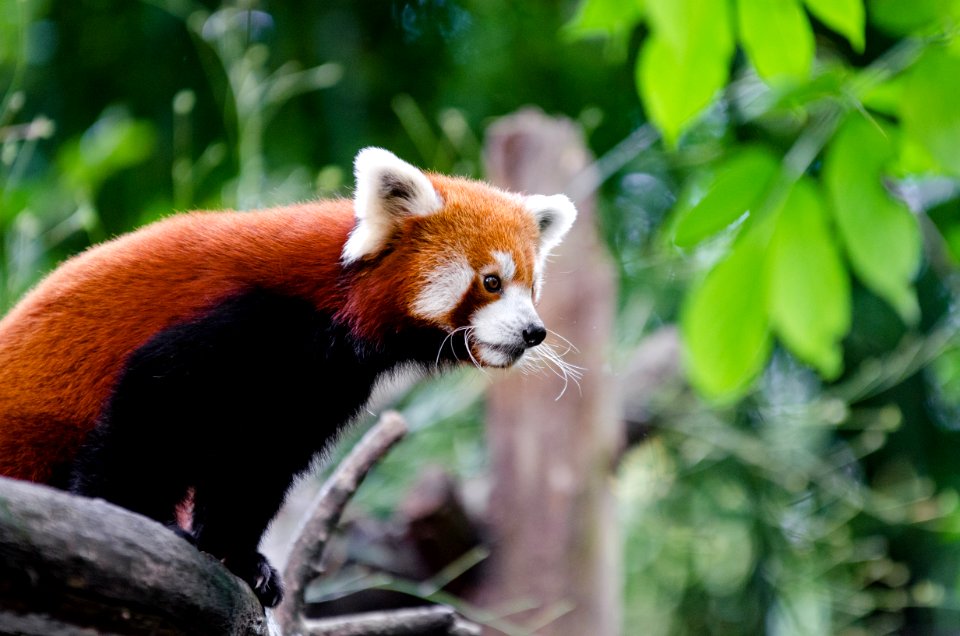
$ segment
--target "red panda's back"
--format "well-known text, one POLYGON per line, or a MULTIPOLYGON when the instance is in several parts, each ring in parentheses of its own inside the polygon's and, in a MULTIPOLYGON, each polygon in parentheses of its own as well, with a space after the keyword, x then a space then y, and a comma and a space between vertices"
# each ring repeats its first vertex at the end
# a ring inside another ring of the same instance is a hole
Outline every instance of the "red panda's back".
POLYGON ((254 213, 199 213, 173 217, 90 250, 64 263, 33 290, 0 323, 0 474, 35 481, 49 481, 55 469, 70 462, 97 419, 130 354, 161 330, 199 315, 247 287, 260 285, 300 294, 312 291, 316 297, 332 296, 340 250, 353 219, 347 202, 329 202, 254 213))

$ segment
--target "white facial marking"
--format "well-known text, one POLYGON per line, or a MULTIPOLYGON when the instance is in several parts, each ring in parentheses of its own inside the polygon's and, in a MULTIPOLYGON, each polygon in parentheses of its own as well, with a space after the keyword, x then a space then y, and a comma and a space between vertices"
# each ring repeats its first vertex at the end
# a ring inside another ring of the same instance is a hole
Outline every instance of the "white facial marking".
POLYGON ((542 267, 538 265, 534 267, 533 274, 534 281, 533 286, 533 298, 535 302, 539 302, 543 285, 543 280, 542 267))
POLYGON ((481 362, 494 366, 505 366, 517 360, 516 352, 525 349, 523 330, 533 323, 539 323, 539 318, 532 304, 530 288, 520 285, 511 285, 506 287, 502 297, 479 310, 472 316, 471 325, 475 328, 472 334, 481 362))
POLYGON ((503 282, 506 283, 512 280, 516 273, 516 266, 512 255, 503 251, 495 250, 491 253, 498 267, 498 272, 503 282))
POLYGON ((440 319, 458 306, 464 295, 474 281, 475 272, 463 257, 454 257, 442 263, 429 274, 414 303, 412 309, 414 315, 428 319, 440 319))

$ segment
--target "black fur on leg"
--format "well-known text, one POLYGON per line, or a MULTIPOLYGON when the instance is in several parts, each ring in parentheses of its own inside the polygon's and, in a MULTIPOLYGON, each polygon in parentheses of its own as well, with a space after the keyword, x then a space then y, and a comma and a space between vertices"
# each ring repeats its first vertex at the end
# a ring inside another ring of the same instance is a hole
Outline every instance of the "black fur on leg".
POLYGON ((261 553, 256 552, 227 556, 222 562, 237 576, 248 584, 264 607, 269 608, 277 606, 283 598, 283 590, 281 576, 277 571, 261 553))
POLYGON ((168 469, 170 455, 164 446, 154 444, 152 432, 148 430, 139 433, 134 427, 116 427, 102 420, 88 437, 73 465, 69 479, 69 492, 91 497, 99 497, 155 520, 172 528, 176 525, 176 507, 187 495, 188 485, 183 475, 168 469))
POLYGON ((263 290, 252 290, 220 303, 200 318, 173 326, 153 337, 131 356, 96 427, 74 465, 71 486, 75 493, 101 497, 167 524, 176 522, 176 508, 193 489, 193 531, 173 530, 223 562, 252 587, 265 606, 274 606, 282 596, 278 574, 257 551, 261 535, 279 508, 293 479, 308 467, 313 456, 361 409, 379 375, 408 362, 426 369, 454 363, 464 355, 466 344, 448 340, 444 331, 431 328, 404 329, 387 335, 382 343, 362 342, 332 315, 319 311, 308 301, 263 290))

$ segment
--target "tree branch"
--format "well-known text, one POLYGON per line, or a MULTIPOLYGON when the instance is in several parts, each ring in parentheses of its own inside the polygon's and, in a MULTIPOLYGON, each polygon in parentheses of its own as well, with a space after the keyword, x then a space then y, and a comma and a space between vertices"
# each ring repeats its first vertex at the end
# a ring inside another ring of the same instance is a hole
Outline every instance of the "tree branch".
POLYGON ((308 509, 289 554, 283 575, 286 592, 285 599, 275 612, 275 616, 284 634, 291 634, 303 631, 304 588, 321 572, 320 563, 323 552, 345 507, 363 479, 375 463, 382 457, 406 434, 408 429, 405 421, 398 412, 388 411, 383 414, 377 422, 343 460, 321 489, 308 509))
POLYGON ((448 634, 452 636, 479 636, 480 628, 461 620, 452 608, 444 606, 427 607, 378 612, 318 620, 303 620, 304 633, 314 636, 414 636, 428 634, 448 634))
MULTIPOLYGON (((39 636, 85 633, 107 633, 137 635, 221 634, 231 636, 265 636, 270 630, 264 611, 248 586, 216 560, 154 521, 102 500, 79 497, 50 487, 0 477, 0 634, 39 636)), ((275 614, 283 633, 328 636, 400 636, 406 634, 479 634, 479 629, 459 618, 450 607, 432 607, 370 613, 325 620, 303 619, 303 589, 318 575, 321 555, 344 509, 369 469, 408 431, 402 416, 388 411, 343 460, 317 496, 292 548, 284 575, 289 595, 275 614)))
POLYGON ((268 632, 262 607, 246 585, 215 560, 154 521, 101 500, 89 499, 32 483, 0 478, 0 633, 48 635, 80 632, 80 628, 89 627, 92 633, 153 634, 219 634, 261 636, 268 632))

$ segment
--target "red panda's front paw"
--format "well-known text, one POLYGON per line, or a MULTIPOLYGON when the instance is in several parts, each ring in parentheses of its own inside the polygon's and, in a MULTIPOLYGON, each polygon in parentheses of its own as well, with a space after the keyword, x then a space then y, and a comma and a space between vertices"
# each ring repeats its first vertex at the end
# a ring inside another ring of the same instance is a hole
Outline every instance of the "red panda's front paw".
POLYGON ((234 574, 246 582, 251 588, 263 606, 269 608, 277 606, 282 599, 283 592, 280 574, 272 567, 267 559, 257 551, 245 555, 226 557, 223 562, 234 574))

